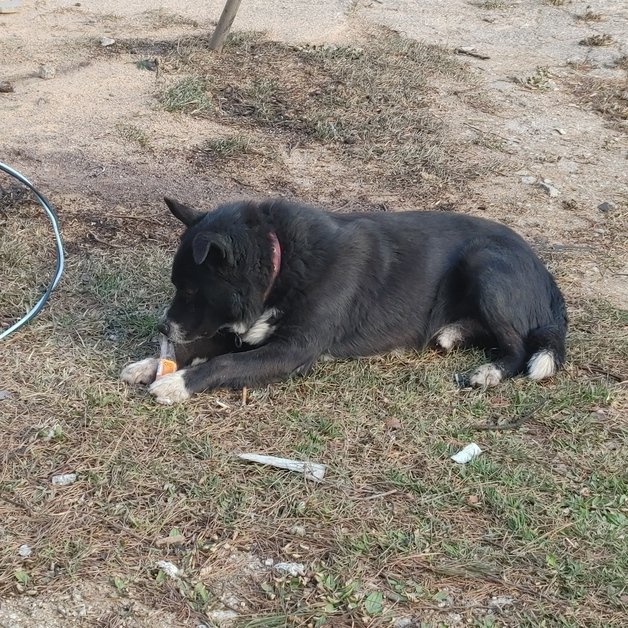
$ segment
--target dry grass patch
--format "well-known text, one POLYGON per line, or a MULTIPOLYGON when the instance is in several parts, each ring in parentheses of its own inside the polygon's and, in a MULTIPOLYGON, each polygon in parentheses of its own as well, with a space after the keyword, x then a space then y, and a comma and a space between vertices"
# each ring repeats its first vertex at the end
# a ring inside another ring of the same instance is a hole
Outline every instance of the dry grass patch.
POLYGON ((601 34, 595 34, 588 37, 580 41, 578 45, 593 47, 601 47, 608 46, 614 43, 615 41, 614 37, 608 34, 603 33, 601 34))
POLYGON ((584 76, 571 83, 573 92, 583 104, 612 121, 621 123, 628 120, 628 78, 613 79, 609 78, 604 79, 595 77, 584 76))
POLYGON ((418 196, 428 189, 441 189, 445 186, 462 186, 465 178, 476 175, 461 154, 461 147, 452 141, 439 117, 431 112, 437 82, 461 83, 469 80, 469 74, 447 50, 406 39, 393 32, 384 30, 366 35, 359 46, 292 46, 268 40, 257 34, 232 35, 220 56, 210 53, 203 38, 188 38, 172 44, 169 52, 164 51, 165 42, 128 42, 126 47, 145 55, 162 49, 164 73, 178 76, 160 97, 167 110, 211 117, 238 129, 262 131, 275 141, 276 146, 325 146, 360 175, 360 182, 397 191, 411 191, 418 196))
POLYGON ((576 19, 580 21, 589 22, 598 22, 604 20, 604 15, 600 13, 594 11, 589 7, 587 7, 584 13, 576 15, 576 19))
MULTIPOLYGON (((622 625, 626 614, 627 516, 628 481, 624 463, 628 450, 626 411, 627 315, 602 302, 580 301, 572 311, 569 364, 556 380, 540 386, 519 378, 491 391, 459 391, 450 376, 485 359, 479 352, 405 354, 319 365, 311 375, 252 392, 244 407, 239 392, 208 393, 181 407, 160 407, 141 390, 128 390, 116 380, 124 362, 153 353, 156 320, 168 293, 169 252, 155 245, 132 244, 125 249, 93 250, 84 256, 69 256, 67 273, 47 310, 31 325, 4 343, 0 388, 11 393, 0 405, 4 419, 0 471, 0 592, 30 594, 67 588, 80 579, 108 581, 112 591, 178 612, 181 619, 209 624, 213 609, 235 608, 239 626, 365 626, 412 614, 434 623, 446 622, 454 612, 473 625, 538 625, 559 620, 564 625, 622 625), (313 485, 299 476, 240 462, 235 453, 248 450, 328 463, 327 481, 313 485), (485 453, 467 466, 456 466, 448 456, 470 440, 479 442, 485 453), (303 562, 305 576, 293 576, 272 569, 269 560, 303 562), (52 485, 51 476, 76 472, 78 480, 66 488, 52 485), (173 580, 157 564, 169 560, 182 571, 173 580), (22 543, 33 549, 29 558, 17 555, 22 543)), ((7 213, 1 253, 40 236, 34 208, 7 213)), ((39 262, 29 249, 19 260, 14 293, 30 289, 39 262)))

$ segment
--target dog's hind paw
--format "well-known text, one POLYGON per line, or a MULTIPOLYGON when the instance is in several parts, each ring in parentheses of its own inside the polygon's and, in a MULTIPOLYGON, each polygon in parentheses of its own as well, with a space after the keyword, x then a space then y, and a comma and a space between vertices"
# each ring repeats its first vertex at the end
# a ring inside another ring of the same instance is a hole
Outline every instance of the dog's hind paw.
POLYGON ((123 381, 132 385, 143 384, 148 385, 155 381, 159 362, 157 358, 148 358, 137 362, 130 364, 123 369, 120 376, 123 381))
POLYGON ((503 380, 503 372, 499 367, 491 363, 485 364, 477 368, 470 376, 470 384, 475 387, 490 387, 498 385, 503 380))
POLYGON ((162 404, 169 405, 185 401, 191 397, 191 392, 187 389, 182 370, 177 372, 167 375, 161 377, 152 384, 149 388, 149 392, 155 396, 157 402, 162 404))

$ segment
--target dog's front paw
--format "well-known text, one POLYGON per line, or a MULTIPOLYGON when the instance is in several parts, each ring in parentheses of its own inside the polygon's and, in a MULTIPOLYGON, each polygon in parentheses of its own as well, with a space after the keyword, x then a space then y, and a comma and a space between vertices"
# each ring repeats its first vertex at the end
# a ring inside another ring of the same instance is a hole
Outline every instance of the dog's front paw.
POLYGON ((148 385, 155 381, 159 362, 157 358, 149 358, 133 363, 125 367, 122 371, 120 376, 123 381, 132 385, 143 384, 148 385))
POLYGON ((162 376, 149 387, 149 392, 155 396, 157 402, 162 404, 169 405, 185 401, 191 397, 191 393, 186 386, 184 376, 184 371, 178 371, 171 374, 162 376))

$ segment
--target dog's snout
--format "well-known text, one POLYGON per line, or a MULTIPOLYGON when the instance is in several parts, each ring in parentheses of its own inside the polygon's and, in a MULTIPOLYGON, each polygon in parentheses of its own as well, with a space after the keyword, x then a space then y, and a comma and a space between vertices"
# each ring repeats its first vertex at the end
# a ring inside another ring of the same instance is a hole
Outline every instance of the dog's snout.
POLYGON ((171 327, 170 323, 166 320, 164 320, 159 323, 158 327, 158 331, 162 334, 166 336, 169 336, 171 331, 171 327))

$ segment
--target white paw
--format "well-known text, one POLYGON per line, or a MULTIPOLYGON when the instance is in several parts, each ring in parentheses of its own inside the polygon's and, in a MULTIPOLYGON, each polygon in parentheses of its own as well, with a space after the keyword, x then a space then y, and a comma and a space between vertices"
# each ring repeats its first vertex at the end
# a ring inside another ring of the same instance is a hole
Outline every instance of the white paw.
POLYGON ((462 329, 457 325, 448 325, 439 331, 436 337, 436 344, 442 348, 446 352, 450 351, 464 339, 462 329))
POLYGON ((120 376, 123 382, 134 385, 141 384, 149 384, 154 381, 157 373, 158 365, 158 358, 149 358, 130 364, 123 369, 120 376))
POLYGON ((496 386, 502 381, 503 377, 502 371, 498 367, 490 363, 481 366, 477 369, 474 372, 470 377, 470 382, 472 386, 481 387, 485 387, 496 386))
POLYGON ((183 371, 177 371, 177 372, 167 375, 161 377, 152 384, 149 388, 149 392, 155 396, 157 402, 162 404, 169 405, 183 402, 191 397, 191 392, 186 388, 183 371))
POLYGON ((528 370, 528 376, 530 379, 538 381, 547 378, 552 377, 557 371, 556 361, 552 352, 547 350, 541 350, 533 355, 530 359, 527 366, 528 370))

